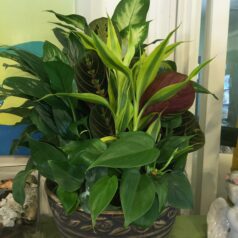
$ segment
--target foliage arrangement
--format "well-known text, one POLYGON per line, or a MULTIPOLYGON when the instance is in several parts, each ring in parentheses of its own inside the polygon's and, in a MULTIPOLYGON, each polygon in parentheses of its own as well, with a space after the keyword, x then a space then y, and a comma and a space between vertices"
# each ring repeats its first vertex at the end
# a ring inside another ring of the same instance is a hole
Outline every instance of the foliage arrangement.
POLYGON ((194 101, 195 92, 207 93, 211 92, 191 80, 209 61, 198 66, 188 76, 177 72, 175 61, 166 60, 182 42, 168 43, 177 29, 173 30, 164 40, 152 42, 157 45, 149 55, 146 50, 147 46, 144 42, 147 37, 150 22, 146 18, 149 7, 150 0, 121 0, 116 8, 112 17, 96 19, 89 24, 83 16, 75 15, 62 15, 51 11, 60 22, 56 22, 57 27, 53 31, 56 37, 62 45, 62 49, 47 41, 44 44, 42 58, 23 50, 9 47, 7 51, 1 52, 0 56, 13 60, 17 63, 5 67, 15 67, 26 73, 25 77, 10 77, 5 79, 0 89, 0 97, 3 101, 11 96, 24 98, 25 102, 18 108, 0 109, 0 113, 9 113, 23 117, 20 123, 26 126, 21 136, 12 146, 12 152, 19 146, 30 147, 31 155, 25 170, 20 172, 14 180, 14 197, 21 205, 25 200, 24 187, 26 177, 35 170, 57 184, 55 191, 68 215, 79 207, 90 213, 94 226, 98 216, 105 210, 123 210, 125 226, 132 224, 145 227, 150 226, 158 218, 165 207, 192 208, 192 194, 189 182, 184 172, 187 155, 204 145, 204 136, 194 115, 188 110, 194 101), (40 139, 36 141, 34 135, 40 132, 40 139))

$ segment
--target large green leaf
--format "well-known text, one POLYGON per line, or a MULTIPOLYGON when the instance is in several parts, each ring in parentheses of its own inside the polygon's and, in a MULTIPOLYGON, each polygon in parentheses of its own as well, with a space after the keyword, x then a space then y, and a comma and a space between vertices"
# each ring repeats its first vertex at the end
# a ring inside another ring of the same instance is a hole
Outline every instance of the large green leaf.
POLYGON ((54 180, 54 176, 53 176, 51 167, 50 167, 48 162, 51 161, 66 161, 66 158, 64 154, 61 150, 57 149, 53 146, 49 144, 42 142, 35 141, 31 139, 30 138, 29 143, 31 151, 31 159, 36 167, 42 175, 49 179, 54 180))
POLYGON ((98 180, 93 186, 90 191, 89 204, 92 220, 93 226, 95 225, 98 215, 102 213, 107 207, 110 203, 114 196, 117 190, 118 186, 118 181, 116 176, 112 176, 112 177, 107 176, 98 180))
POLYGON ((22 205, 24 204, 25 200, 25 186, 27 177, 32 173, 32 170, 23 170, 25 171, 20 171, 15 177, 13 183, 13 196, 16 202, 17 202, 22 205))
POLYGON ((64 146, 63 150, 67 153, 69 161, 70 164, 79 166, 83 166, 87 168, 107 149, 107 147, 105 143, 98 139, 89 139, 91 140, 76 141, 72 141, 64 146))
POLYGON ((59 20, 71 25, 75 26, 76 27, 81 30, 85 30, 86 26, 87 26, 87 22, 85 18, 85 17, 78 15, 74 14, 68 15, 63 15, 55 12, 51 10, 47 11, 50 12, 54 14, 55 14, 55 15, 59 20))
POLYGON ((183 172, 173 172, 169 174, 167 174, 168 186, 168 201, 171 206, 182 209, 191 209, 193 206, 193 196, 191 186, 186 176, 183 172))
POLYGON ((139 24, 143 24, 146 20, 146 18, 150 3, 150 0, 129 0, 131 1, 125 0, 121 0, 117 6, 114 12, 112 19, 117 25, 120 31, 124 30, 126 28, 131 25, 139 24))
POLYGON ((68 60, 64 53, 56 46, 50 42, 46 40, 43 46, 43 61, 55 61, 60 60, 65 63, 68 64, 68 60))
POLYGON ((51 93, 49 86, 45 83, 35 79, 23 77, 9 77, 4 80, 3 85, 12 88, 14 91, 14 93, 20 93, 18 94, 23 95, 30 96, 35 98, 39 98, 43 97, 48 94, 51 93))
POLYGON ((62 204, 67 214, 70 214, 76 210, 79 204, 79 196, 77 192, 70 192, 66 191, 61 187, 59 185, 56 192, 57 196, 62 204))
POLYGON ((48 162, 51 169, 54 179, 60 187, 66 191, 71 192, 78 190, 81 186, 84 180, 85 176, 85 170, 77 166, 71 164, 70 165, 68 161, 55 161, 53 160, 48 162))
POLYGON ((152 226, 154 222, 158 219, 160 213, 159 212, 159 202, 157 196, 155 196, 153 204, 151 208, 141 217, 134 222, 132 223, 138 226, 146 229, 147 228, 152 226))
POLYGON ((141 217, 148 212, 152 205, 155 197, 155 191, 153 182, 151 178, 146 175, 141 175, 138 169, 132 169, 130 170, 126 170, 124 171, 120 188, 120 197, 125 220, 125 226, 127 226, 141 217))
POLYGON ((48 75, 52 90, 56 91, 54 92, 71 93, 72 91, 72 87, 74 75, 73 69, 68 65, 60 61, 52 61, 50 62, 45 62, 44 64, 46 73, 48 75))
POLYGON ((129 168, 138 167, 152 163, 158 159, 160 152, 156 147, 155 149, 155 144, 153 138, 143 132, 131 132, 129 133, 122 133, 120 137, 110 145, 108 149, 90 166, 90 168, 99 167, 123 168, 129 168))
POLYGON ((159 202, 158 212, 161 213, 164 208, 167 205, 168 201, 168 188, 169 184, 167 179, 167 175, 156 178, 156 180, 154 180, 155 190, 157 194, 159 202))

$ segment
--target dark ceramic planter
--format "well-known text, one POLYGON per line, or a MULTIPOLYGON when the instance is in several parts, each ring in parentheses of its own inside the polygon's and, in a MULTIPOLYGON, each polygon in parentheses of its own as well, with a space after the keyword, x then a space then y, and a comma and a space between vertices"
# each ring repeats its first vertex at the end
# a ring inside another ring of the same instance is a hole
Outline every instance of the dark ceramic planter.
POLYGON ((55 220, 58 229, 64 238, 110 238, 114 237, 121 238, 123 237, 128 238, 146 238, 144 237, 153 238, 167 238, 171 230, 176 218, 177 213, 177 209, 170 207, 166 208, 160 218, 149 228, 145 229, 141 229, 135 226, 131 226, 127 228, 123 227, 124 220, 122 212, 106 212, 99 216, 94 230, 91 224, 91 218, 89 214, 79 209, 70 216, 66 215, 63 208, 54 193, 50 191, 49 187, 49 182, 46 182, 45 188, 48 198, 49 204, 55 220))

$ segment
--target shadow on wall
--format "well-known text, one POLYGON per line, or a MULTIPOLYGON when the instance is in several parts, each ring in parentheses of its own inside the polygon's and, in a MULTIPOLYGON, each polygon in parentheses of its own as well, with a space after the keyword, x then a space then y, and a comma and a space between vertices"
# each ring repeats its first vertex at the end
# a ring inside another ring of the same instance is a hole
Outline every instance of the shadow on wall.
MULTIPOLYGON (((24 126, 2 126, 1 124, 0 129, 0 155, 9 155, 12 142, 20 136, 22 131, 24 130, 24 126)), ((42 56, 43 52, 43 42, 37 41, 33 41, 35 42, 28 42, 17 45, 14 47, 28 51, 38 56, 42 56)), ((15 154, 20 155, 25 155, 30 154, 28 150, 24 148, 19 148, 15 153, 15 154)), ((4 51, 3 47, 0 51, 4 51)))

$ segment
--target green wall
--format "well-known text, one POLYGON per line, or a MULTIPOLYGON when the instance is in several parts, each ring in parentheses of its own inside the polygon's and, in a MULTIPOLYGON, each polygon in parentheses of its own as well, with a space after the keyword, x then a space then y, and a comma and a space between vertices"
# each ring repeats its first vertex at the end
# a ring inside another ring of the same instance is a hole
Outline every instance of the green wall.
MULTIPOLYGON (((71 14, 75 12, 75 0, 0 0, 0 45, 16 45, 21 44, 26 42, 39 41, 43 41, 48 40, 55 43, 57 42, 51 30, 55 26, 49 22, 56 22, 56 19, 52 14, 45 12, 45 10, 53 10, 60 13, 65 14, 71 14)), ((14 69, 5 70, 1 65, 5 62, 9 63, 4 59, 0 59, 0 84, 3 79, 14 74, 21 75, 24 73, 19 72, 14 69)), ((11 125, 20 120, 20 118, 16 117, 6 114, 0 114, 0 124, 4 124, 11 125)), ((10 106, 18 106, 23 102, 17 98, 11 98, 5 102, 5 104, 1 107, 6 108, 10 106)))

